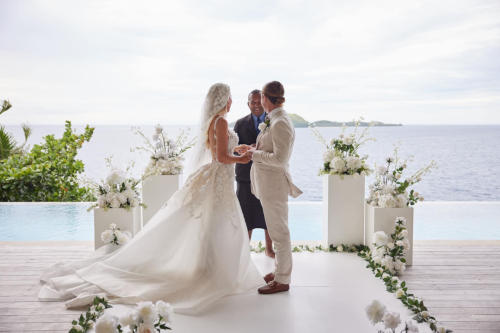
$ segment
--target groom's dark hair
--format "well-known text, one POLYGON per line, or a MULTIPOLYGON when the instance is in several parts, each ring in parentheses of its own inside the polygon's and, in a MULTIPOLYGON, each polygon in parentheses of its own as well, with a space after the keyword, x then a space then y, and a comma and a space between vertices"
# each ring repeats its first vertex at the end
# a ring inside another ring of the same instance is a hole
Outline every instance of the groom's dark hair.
POLYGON ((248 96, 248 100, 250 100, 253 95, 256 94, 261 94, 261 91, 259 89, 255 89, 251 91, 248 96))

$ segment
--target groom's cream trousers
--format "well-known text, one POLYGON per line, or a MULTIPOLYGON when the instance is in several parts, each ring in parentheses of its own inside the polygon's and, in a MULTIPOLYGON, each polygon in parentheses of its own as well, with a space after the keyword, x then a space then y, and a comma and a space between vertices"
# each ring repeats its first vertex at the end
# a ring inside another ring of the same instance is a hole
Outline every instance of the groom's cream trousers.
POLYGON ((257 148, 253 155, 253 162, 250 175, 253 194, 261 201, 268 231, 276 249, 275 281, 285 284, 289 284, 291 280, 292 258, 290 234, 288 226, 288 195, 296 197, 302 193, 292 182, 288 168, 288 164, 292 151, 295 135, 293 124, 283 108, 276 108, 269 114, 270 126, 261 132, 257 139, 257 148))

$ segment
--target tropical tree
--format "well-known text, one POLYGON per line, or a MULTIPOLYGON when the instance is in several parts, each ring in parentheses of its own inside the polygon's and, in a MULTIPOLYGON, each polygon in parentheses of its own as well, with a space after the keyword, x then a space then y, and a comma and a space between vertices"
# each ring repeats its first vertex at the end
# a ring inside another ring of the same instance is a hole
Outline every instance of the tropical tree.
MULTIPOLYGON (((0 160, 5 159, 14 154, 21 154, 25 152, 26 145, 27 141, 30 136, 32 132, 31 128, 24 124, 23 123, 22 127, 24 135, 24 142, 22 145, 18 145, 12 134, 7 132, 4 126, 0 125, 0 160)), ((1 107, 0 115, 4 113, 12 107, 12 106, 8 100, 4 100, 1 107)))

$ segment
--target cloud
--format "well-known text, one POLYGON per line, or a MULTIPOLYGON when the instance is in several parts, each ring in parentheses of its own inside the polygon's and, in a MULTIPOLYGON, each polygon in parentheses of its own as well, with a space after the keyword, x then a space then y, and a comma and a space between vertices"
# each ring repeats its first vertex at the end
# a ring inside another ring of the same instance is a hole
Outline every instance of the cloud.
POLYGON ((234 102, 231 120, 248 112, 245 104, 247 92, 270 80, 279 79, 285 84, 288 110, 302 114, 308 119, 348 120, 362 115, 366 118, 390 122, 415 123, 499 123, 500 59, 500 4, 495 1, 411 2, 389 1, 257 1, 241 3, 232 1, 96 1, 21 1, 7 0, 0 3, 0 84, 1 98, 9 98, 14 105, 14 110, 2 116, 3 123, 61 123, 67 118, 77 123, 110 124, 151 123, 179 124, 195 122, 209 84, 219 81, 228 82, 232 87, 234 102))

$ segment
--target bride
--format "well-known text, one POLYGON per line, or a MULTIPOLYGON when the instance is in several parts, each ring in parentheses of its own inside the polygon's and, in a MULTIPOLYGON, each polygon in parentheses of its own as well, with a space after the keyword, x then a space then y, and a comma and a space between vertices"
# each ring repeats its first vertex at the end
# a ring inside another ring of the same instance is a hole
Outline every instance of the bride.
POLYGON ((92 257, 75 263, 57 263, 41 275, 43 285, 38 295, 41 301, 65 300, 68 308, 90 304, 95 296, 106 296, 111 303, 135 304, 140 301, 152 301, 163 300, 172 304, 175 312, 191 314, 198 313, 223 296, 247 291, 262 285, 263 279, 250 257, 249 242, 244 220, 234 189, 234 163, 249 163, 250 155, 234 156, 233 152, 237 150, 238 137, 228 126, 225 116, 231 106, 230 88, 227 84, 218 83, 211 86, 206 97, 202 113, 201 134, 198 138, 195 162, 197 170, 190 175, 186 182, 152 218, 144 228, 130 241, 111 254, 105 246, 98 249, 92 257))

